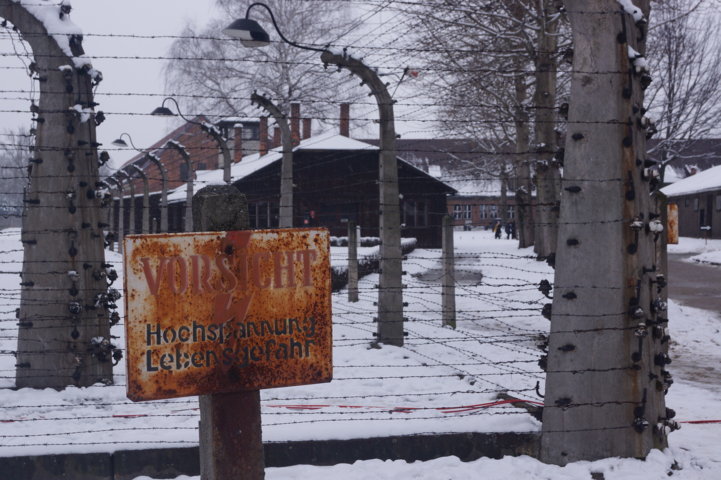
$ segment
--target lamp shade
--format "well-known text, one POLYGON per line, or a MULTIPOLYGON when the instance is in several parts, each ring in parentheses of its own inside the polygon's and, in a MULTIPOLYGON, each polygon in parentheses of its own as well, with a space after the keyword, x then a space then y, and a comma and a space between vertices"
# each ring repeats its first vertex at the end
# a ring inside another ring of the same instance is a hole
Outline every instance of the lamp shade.
POLYGON ((158 107, 151 112, 151 115, 156 116, 175 116, 175 115, 169 108, 162 106, 158 107))
POLYGON ((119 138, 112 141, 112 145, 118 146, 121 147, 128 147, 128 144, 121 138, 119 138))
POLYGON ((236 20, 223 30, 223 33, 233 38, 239 39, 245 47, 260 47, 268 45, 271 42, 268 34, 256 21, 246 18, 236 20))

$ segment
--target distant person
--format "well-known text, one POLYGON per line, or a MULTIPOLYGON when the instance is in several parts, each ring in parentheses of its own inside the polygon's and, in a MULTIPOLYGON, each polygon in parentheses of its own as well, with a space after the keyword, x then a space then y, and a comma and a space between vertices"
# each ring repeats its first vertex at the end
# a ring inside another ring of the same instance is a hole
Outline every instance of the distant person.
POLYGON ((508 223, 506 223, 505 226, 506 239, 510 239, 512 234, 512 223, 510 222, 508 223))
POLYGON ((501 238, 502 230, 502 226, 500 221, 497 221, 494 226, 493 229, 494 235, 496 239, 500 239, 501 238))

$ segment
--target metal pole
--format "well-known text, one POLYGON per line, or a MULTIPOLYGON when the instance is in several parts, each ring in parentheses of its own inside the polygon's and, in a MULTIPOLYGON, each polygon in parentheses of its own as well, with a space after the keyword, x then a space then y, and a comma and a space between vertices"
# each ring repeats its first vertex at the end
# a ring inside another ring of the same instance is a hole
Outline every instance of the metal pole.
POLYGON ((320 56, 325 65, 331 64, 348 69, 370 87, 371 93, 375 98, 379 109, 379 127, 380 143, 379 166, 379 226, 381 242, 380 249, 380 273, 378 307, 378 341, 384 343, 401 347, 404 342, 402 276, 402 259, 400 221, 400 210, 397 161, 396 154, 396 136, 394 122, 393 100, 385 84, 374 71, 358 60, 346 54, 336 54, 326 50, 320 56))

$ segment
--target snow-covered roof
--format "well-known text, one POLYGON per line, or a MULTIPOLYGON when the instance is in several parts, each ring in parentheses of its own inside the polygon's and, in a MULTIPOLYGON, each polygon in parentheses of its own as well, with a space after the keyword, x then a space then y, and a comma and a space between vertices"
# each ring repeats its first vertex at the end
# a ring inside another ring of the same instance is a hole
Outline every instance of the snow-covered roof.
POLYGON ((668 196, 671 197, 694 194, 699 193, 716 190, 721 190, 721 166, 716 166, 704 171, 702 171, 665 187, 661 191, 668 196))
POLYGON ((678 182, 686 177, 681 174, 677 169, 670 165, 665 166, 664 178, 664 182, 669 184, 678 182))
MULTIPOLYGON (((367 150, 378 150, 378 147, 330 132, 302 140, 292 151, 305 150, 309 151, 326 150, 352 151, 367 150)), ((231 165, 231 177, 233 182, 246 177, 282 159, 282 147, 276 147, 263 156, 257 153, 243 157, 242 161, 231 165)), ((196 179, 194 183, 194 191, 209 185, 223 185, 223 169, 216 170, 205 170, 196 172, 196 179)), ((169 203, 184 201, 187 197, 187 183, 168 192, 168 199, 169 203)))

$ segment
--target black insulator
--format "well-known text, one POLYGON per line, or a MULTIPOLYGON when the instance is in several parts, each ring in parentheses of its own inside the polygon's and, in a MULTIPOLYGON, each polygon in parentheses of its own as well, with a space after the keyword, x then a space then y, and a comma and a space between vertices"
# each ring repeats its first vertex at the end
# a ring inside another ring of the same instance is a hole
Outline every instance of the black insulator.
POLYGON ((551 320, 552 314, 552 304, 548 303, 543 305, 542 312, 541 312, 543 317, 549 320, 551 320))
POLYGON ((634 419, 633 426, 634 430, 638 433, 642 433, 648 428, 649 424, 649 423, 645 418, 641 417, 637 417, 634 419))
POLYGON ((673 361, 671 359, 667 354, 663 353, 658 353, 654 358, 654 364, 658 366, 663 367, 668 364, 669 364, 673 361))
POLYGON ((582 188, 579 186, 568 186, 570 187, 566 187, 565 190, 570 192, 571 193, 578 193, 582 191, 582 188))
POLYGON ((576 350, 576 346, 572 344, 567 344, 557 348, 559 349, 557 350, 564 352, 570 352, 576 350))
POLYGON ((572 238, 570 239, 568 239, 566 243, 567 243, 568 246, 576 246, 580 244, 580 242, 578 239, 572 238))
POLYGON ((571 138, 576 141, 578 141, 586 137, 581 133, 579 132, 575 133, 574 133, 571 138))
POLYGON ((640 79, 641 88, 645 91, 652 82, 652 78, 651 75, 647 74, 643 74, 640 79))
POLYGON ((552 289, 552 287, 549 281, 545 279, 543 279, 540 283, 538 288, 541 293, 545 296, 550 298, 550 293, 552 289))
POLYGON ((550 267, 555 268, 556 255, 555 252, 550 254, 549 254, 547 258, 546 257, 546 262, 550 267))
POLYGON ((577 298, 577 296, 575 292, 571 291, 568 292, 562 295, 562 297, 568 300, 572 300, 577 298))
POLYGON ((622 143, 624 147, 630 147, 633 145, 633 141, 632 138, 627 136, 626 138, 625 136, 622 142, 622 143))

